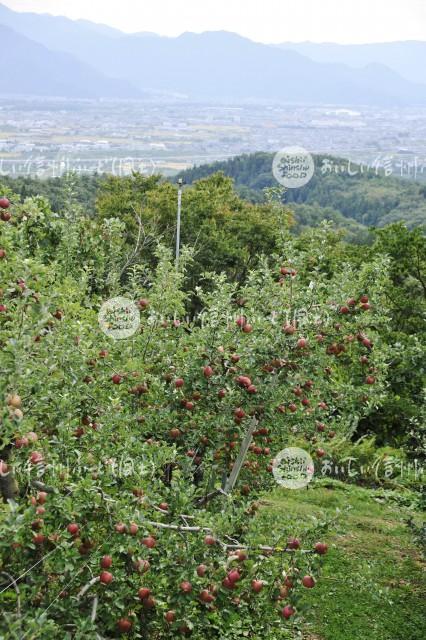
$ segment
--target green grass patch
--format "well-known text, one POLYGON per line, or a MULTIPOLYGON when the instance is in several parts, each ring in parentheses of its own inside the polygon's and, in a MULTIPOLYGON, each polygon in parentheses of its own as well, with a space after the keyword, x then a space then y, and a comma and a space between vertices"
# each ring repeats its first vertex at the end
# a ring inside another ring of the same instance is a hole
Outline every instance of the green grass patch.
POLYGON ((303 590, 301 609, 303 613, 302 622, 295 631, 295 636, 307 640, 420 640, 426 637, 426 598, 425 569, 420 550, 415 544, 411 532, 406 523, 410 516, 419 522, 421 513, 414 508, 415 498, 408 493, 399 496, 396 492, 375 491, 341 483, 321 481, 305 490, 295 491, 277 489, 264 501, 256 519, 255 530, 277 531, 281 523, 284 531, 292 531, 303 540, 304 532, 315 527, 319 539, 329 543, 329 552, 325 558, 320 578, 313 590, 303 590), (325 534, 326 522, 329 528, 325 534))

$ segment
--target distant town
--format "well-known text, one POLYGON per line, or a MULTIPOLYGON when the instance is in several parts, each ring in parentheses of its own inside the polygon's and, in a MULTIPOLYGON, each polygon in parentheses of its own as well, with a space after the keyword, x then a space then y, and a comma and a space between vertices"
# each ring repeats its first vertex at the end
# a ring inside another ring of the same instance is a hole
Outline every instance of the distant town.
POLYGON ((160 102, 18 98, 0 98, 0 175, 54 177, 69 171, 111 173, 124 176, 134 170, 147 174, 158 173, 172 175, 185 168, 255 151, 276 151, 287 146, 300 146, 313 153, 331 154, 370 167, 385 167, 389 174, 426 181, 426 107, 381 109, 371 107, 361 108, 280 104, 237 104, 231 105, 176 102, 160 102))

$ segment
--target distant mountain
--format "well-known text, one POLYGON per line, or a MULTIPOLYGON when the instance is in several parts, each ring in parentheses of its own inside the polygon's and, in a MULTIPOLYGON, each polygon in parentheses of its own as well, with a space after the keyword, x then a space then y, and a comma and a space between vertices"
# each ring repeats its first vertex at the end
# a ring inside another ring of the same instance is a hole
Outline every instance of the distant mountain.
POLYGON ((0 89, 0 94, 7 95, 22 95, 57 96, 75 98, 135 98, 141 96, 140 92, 132 87, 127 81, 108 78, 96 70, 67 53, 55 52, 31 40, 0 24, 0 40, 1 44, 0 71, 1 84, 0 89))
POLYGON ((175 38, 128 36, 111 41, 107 51, 103 49, 92 55, 93 63, 101 70, 107 69, 116 76, 121 72, 125 78, 140 87, 186 94, 191 99, 234 101, 249 100, 277 100, 298 103, 315 103, 400 105, 414 103, 426 104, 426 87, 419 87, 405 80, 387 68, 375 65, 362 70, 350 68, 340 64, 318 64, 295 52, 281 50, 251 41, 238 35, 226 32, 206 32, 201 34, 187 33, 175 38))
MULTIPOLYGON (((40 14, 17 13, 0 4, 0 22, 52 50, 66 52, 94 67, 105 76, 123 79, 143 91, 180 95, 190 100, 227 101, 282 101, 293 103, 394 106, 426 104, 426 87, 409 82, 387 67, 379 64, 371 64, 361 69, 355 69, 342 64, 317 63, 297 52, 257 43, 230 32, 185 33, 175 39, 140 33, 127 35, 103 25, 40 14)), ((87 88, 82 85, 82 93, 87 88)))
MULTIPOLYGON (((79 19, 75 21, 66 18, 62 18, 62 23, 64 31, 72 32, 74 26, 86 28, 85 29, 89 32, 108 37, 117 38, 122 36, 123 32, 117 29, 101 23, 96 23, 83 19, 79 19)), ((41 14, 26 14, 31 16, 31 20, 34 24, 34 19, 41 14)), ((55 16, 49 16, 49 14, 42 14, 43 18, 50 17, 55 19, 55 16)))
POLYGON ((379 63, 387 66, 408 80, 417 83, 426 83, 426 42, 420 41, 397 41, 395 42, 352 45, 344 45, 332 43, 323 43, 303 42, 297 43, 287 42, 277 45, 281 48, 295 51, 310 58, 317 62, 326 63, 337 61, 355 68, 360 68, 372 63, 379 63))
MULTIPOLYGON (((14 11, 0 3, 0 24, 4 25, 35 41, 39 42, 50 49, 63 51, 74 54, 78 48, 79 42, 82 41, 85 49, 92 38, 97 41, 98 37, 103 46, 110 39, 122 37, 123 33, 117 29, 85 20, 71 20, 65 17, 46 14, 14 11)), ((89 59, 84 57, 85 62, 89 59)))

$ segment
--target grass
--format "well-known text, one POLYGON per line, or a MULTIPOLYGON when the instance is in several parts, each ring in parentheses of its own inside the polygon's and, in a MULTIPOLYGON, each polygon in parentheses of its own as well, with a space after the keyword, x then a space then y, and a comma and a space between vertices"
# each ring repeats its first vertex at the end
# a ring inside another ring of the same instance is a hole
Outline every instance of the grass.
MULTIPOLYGON (((320 578, 314 589, 303 591, 304 616, 298 636, 304 640, 420 640, 426 637, 426 589, 424 569, 420 549, 416 547, 406 521, 413 511, 396 492, 374 491, 338 482, 318 483, 307 490, 295 491, 280 489, 268 496, 258 514, 256 525, 257 530, 277 528, 277 522, 294 523, 303 541, 303 522, 316 527, 319 533, 318 538, 329 543, 329 552, 326 556, 320 578), (327 521, 333 521, 332 527, 321 536, 322 525, 327 521)), ((420 519, 420 512, 416 511, 415 518, 420 519)))

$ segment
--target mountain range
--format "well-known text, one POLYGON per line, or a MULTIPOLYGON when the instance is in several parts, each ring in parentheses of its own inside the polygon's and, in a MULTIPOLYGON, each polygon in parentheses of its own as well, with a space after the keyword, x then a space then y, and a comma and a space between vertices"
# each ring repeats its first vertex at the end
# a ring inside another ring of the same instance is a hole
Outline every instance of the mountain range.
POLYGON ((292 50, 304 55, 317 62, 328 63, 337 60, 346 65, 357 68, 361 68, 373 62, 385 65, 412 82, 426 84, 426 42, 420 41, 399 41, 393 42, 361 44, 347 44, 303 42, 298 43, 286 42, 278 45, 281 49, 292 50))
POLYGON ((0 34, 1 50, 0 67, 1 87, 0 94, 9 95, 65 96, 71 98, 139 98, 142 94, 124 80, 108 78, 91 67, 67 53, 56 51, 51 51, 44 46, 0 24, 0 34))
MULTIPOLYGON (((0 72, 2 79, 0 94, 27 94, 72 97, 140 98, 159 95, 195 101, 284 101, 289 103, 396 106, 426 105, 426 83, 413 82, 413 74, 409 79, 379 60, 380 56, 367 56, 365 65, 349 60, 346 65, 338 53, 327 61, 311 59, 308 52, 295 50, 287 44, 276 46, 257 43, 236 34, 225 32, 185 33, 173 39, 148 33, 125 34, 116 29, 82 20, 74 21, 66 18, 42 14, 15 12, 0 4, 0 18, 2 45, 0 72)), ((409 49, 411 43, 398 43, 409 49)))

